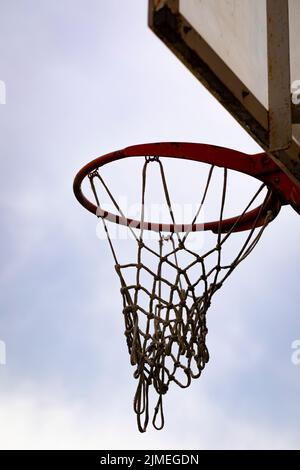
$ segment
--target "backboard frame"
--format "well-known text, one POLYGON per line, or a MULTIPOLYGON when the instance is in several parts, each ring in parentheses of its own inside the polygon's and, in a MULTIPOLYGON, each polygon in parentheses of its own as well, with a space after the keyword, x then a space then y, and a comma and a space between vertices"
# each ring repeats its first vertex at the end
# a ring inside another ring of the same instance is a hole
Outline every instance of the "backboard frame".
POLYGON ((150 28, 187 67, 194 75, 216 98, 239 123, 274 160, 289 177, 300 187, 300 148, 298 143, 291 138, 291 124, 297 122, 299 106, 295 107, 291 102, 290 89, 290 77, 288 73, 274 75, 270 72, 279 69, 274 66, 281 60, 285 71, 289 64, 289 58, 286 52, 288 48, 288 41, 282 41, 282 37, 288 37, 287 0, 267 0, 268 16, 268 58, 269 96, 271 108, 269 112, 247 87, 216 53, 179 11, 179 0, 149 0, 149 15, 148 20, 150 28), (282 16, 280 21, 272 21, 272 15, 278 19, 278 11, 281 7, 282 16), (281 40, 276 39, 276 33, 281 30, 281 40), (284 113, 284 119, 278 118, 278 112, 284 113))

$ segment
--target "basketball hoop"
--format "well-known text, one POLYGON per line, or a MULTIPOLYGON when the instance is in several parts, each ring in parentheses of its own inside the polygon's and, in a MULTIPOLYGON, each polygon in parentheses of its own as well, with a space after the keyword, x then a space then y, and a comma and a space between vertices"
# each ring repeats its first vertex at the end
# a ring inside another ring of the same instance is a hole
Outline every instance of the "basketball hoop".
POLYGON ((74 181, 74 192, 77 199, 85 208, 99 217, 102 221, 115 262, 115 268, 121 283, 125 332, 131 363, 135 368, 134 376, 138 381, 134 404, 139 430, 145 433, 149 420, 149 396, 151 388, 157 394, 152 423, 157 430, 164 427, 163 398, 172 382, 183 388, 189 387, 192 379, 200 376, 209 358, 206 342, 207 329, 206 316, 213 295, 233 271, 253 250, 267 226, 278 214, 282 205, 289 204, 300 214, 300 191, 265 153, 249 155, 240 152, 209 145, 188 143, 156 143, 133 146, 97 158, 80 170, 74 181), (163 163, 164 157, 195 161, 209 164, 210 168, 198 210, 189 224, 176 224, 163 163), (101 167, 116 160, 145 156, 142 175, 141 220, 131 219, 124 214, 101 175, 101 167), (241 213, 229 218, 224 218, 224 210, 227 188, 227 174, 228 170, 235 170, 255 178, 262 184, 241 213), (171 220, 170 224, 145 220, 144 209, 148 166, 154 163, 158 165, 165 198, 171 220), (111 238, 107 221, 127 226, 137 244, 137 258, 128 264, 120 264, 111 238), (214 167, 223 167, 223 187, 218 221, 196 222, 205 203, 214 167), (216 234, 214 246, 203 254, 188 248, 186 242, 190 233, 204 230, 216 234), (235 232, 246 232, 245 239, 231 262, 224 265, 222 261, 222 251, 225 243, 235 232), (116 209, 116 213, 108 212, 101 205, 95 181, 103 186, 116 209), (158 233, 157 250, 149 246, 144 239, 144 233, 147 229, 158 233), (95 202, 90 201, 82 192, 81 185, 85 178, 89 180, 95 202), (136 275, 134 284, 126 282, 125 271, 132 269, 136 275), (264 201, 255 208, 251 208, 263 189, 267 189, 264 201), (154 258, 153 266, 149 266, 143 259, 146 252, 154 258), (182 266, 179 259, 183 252, 189 262, 182 266), (165 273, 166 267, 175 274, 171 281, 165 273), (195 268, 198 276, 191 281, 190 271, 195 268), (146 285, 141 281, 145 273, 150 280, 146 285), (211 259, 215 259, 213 266, 207 267, 211 259))

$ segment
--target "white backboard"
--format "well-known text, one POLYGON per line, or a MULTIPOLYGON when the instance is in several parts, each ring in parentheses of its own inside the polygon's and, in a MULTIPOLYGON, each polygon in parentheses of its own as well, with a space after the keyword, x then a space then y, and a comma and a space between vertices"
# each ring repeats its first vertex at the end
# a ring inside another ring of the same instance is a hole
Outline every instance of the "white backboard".
MULTIPOLYGON (((300 0, 149 0, 149 24, 151 28, 192 72, 214 95, 263 148, 270 153, 283 169, 295 180, 300 181, 300 129, 299 108, 293 104, 291 97, 292 84, 300 79, 300 0)), ((300 99, 300 80, 299 87, 298 99, 300 99)))

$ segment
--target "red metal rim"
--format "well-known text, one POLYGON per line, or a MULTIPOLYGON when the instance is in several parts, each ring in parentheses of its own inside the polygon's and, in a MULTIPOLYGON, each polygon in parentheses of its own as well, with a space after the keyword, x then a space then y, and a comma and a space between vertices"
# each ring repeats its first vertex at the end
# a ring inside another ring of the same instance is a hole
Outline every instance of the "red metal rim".
POLYGON ((257 227, 263 225, 268 212, 272 210, 272 218, 276 217, 280 210, 281 204, 285 203, 270 178, 270 174, 278 173, 279 169, 275 163, 264 153, 252 155, 229 149, 206 144, 188 143, 151 143, 131 146, 99 157, 84 166, 75 177, 73 187, 76 198, 87 210, 112 222, 140 229, 167 232, 180 232, 210 230, 214 232, 227 232, 232 229, 234 231, 242 231, 251 229, 255 221, 257 227), (142 223, 137 220, 119 216, 99 208, 84 196, 81 188, 83 180, 95 170, 107 164, 125 158, 142 156, 156 156, 170 158, 178 158, 211 164, 221 167, 235 170, 256 178, 265 183, 269 190, 264 202, 259 206, 240 217, 240 215, 221 221, 207 222, 203 224, 163 224, 146 221, 142 223))

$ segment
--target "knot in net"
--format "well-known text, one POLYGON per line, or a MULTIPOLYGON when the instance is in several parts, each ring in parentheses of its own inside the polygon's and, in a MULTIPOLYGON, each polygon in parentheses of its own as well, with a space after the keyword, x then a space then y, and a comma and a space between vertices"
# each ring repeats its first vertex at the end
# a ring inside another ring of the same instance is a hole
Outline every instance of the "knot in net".
MULTIPOLYGON (((156 396, 154 410, 152 414, 152 424, 157 429, 162 429, 164 425, 163 399, 173 382, 182 388, 188 387, 192 380, 200 376, 209 359, 209 355, 206 343, 207 330, 206 317, 213 295, 239 263, 253 250, 266 226, 274 216, 268 211, 262 224, 258 227, 259 213, 246 234, 231 263, 222 263, 222 250, 225 242, 234 231, 248 209, 265 186, 260 187, 235 223, 224 232, 222 225, 227 183, 227 169, 223 173, 223 184, 218 228, 214 236, 214 245, 208 250, 201 254, 187 246, 187 241, 206 199, 214 167, 210 167, 200 203, 189 228, 184 233, 174 232, 165 235, 159 229, 155 248, 144 239, 144 210, 147 167, 154 162, 158 164, 165 198, 172 223, 176 224, 163 165, 159 157, 146 157, 143 167, 140 227, 134 229, 128 226, 137 244, 137 254, 135 262, 124 264, 119 262, 109 231, 104 211, 101 211, 101 217, 115 262, 116 271, 120 279, 126 339, 131 363, 135 368, 134 377, 137 381, 134 405, 139 431, 145 432, 150 419, 149 403, 150 391, 156 396), (134 274, 130 281, 126 280, 126 273, 129 269, 134 274)), ((95 180, 102 184, 121 217, 125 217, 100 173, 97 171, 90 174, 90 182, 98 207, 100 206, 95 180)), ((268 194, 260 210, 263 211, 268 199, 268 194)))

